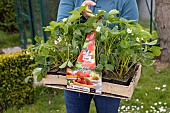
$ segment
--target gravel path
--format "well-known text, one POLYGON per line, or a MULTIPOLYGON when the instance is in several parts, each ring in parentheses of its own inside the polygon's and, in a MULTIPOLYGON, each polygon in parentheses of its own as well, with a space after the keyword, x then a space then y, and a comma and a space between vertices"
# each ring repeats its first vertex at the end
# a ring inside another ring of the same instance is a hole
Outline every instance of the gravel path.
POLYGON ((18 52, 22 51, 23 50, 19 47, 14 47, 12 48, 4 48, 3 47, 2 52, 6 54, 18 52))

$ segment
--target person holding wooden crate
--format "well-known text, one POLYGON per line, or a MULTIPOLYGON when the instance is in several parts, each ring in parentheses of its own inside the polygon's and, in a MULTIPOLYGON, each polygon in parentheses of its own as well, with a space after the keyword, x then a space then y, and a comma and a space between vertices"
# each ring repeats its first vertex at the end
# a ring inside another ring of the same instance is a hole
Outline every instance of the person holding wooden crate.
MULTIPOLYGON (((129 20, 134 20, 138 21, 138 10, 136 0, 60 0, 60 2, 58 12, 57 21, 61 21, 62 19, 67 18, 70 16, 69 12, 75 9, 77 9, 81 6, 83 6, 87 5, 86 10, 97 14, 98 10, 104 10, 108 12, 113 9, 120 11, 120 14, 117 16, 120 17, 125 18, 129 20)), ((119 106, 120 102, 120 99, 116 98, 107 97, 96 95, 82 93, 65 90, 64 92, 65 100, 66 105, 67 113, 88 113, 89 111, 91 100, 93 99, 95 104, 97 113, 117 113, 118 111, 119 106)), ((82 13, 84 21, 90 17, 93 15, 84 11, 82 12, 82 13)))

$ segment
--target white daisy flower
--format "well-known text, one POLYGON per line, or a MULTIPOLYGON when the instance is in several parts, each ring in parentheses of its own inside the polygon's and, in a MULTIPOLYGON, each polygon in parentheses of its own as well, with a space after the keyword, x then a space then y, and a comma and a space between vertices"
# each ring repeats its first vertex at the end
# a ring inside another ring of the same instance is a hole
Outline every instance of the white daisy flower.
POLYGON ((162 104, 160 101, 159 104, 162 104))
POLYGON ((127 106, 127 109, 130 109, 130 106, 127 106))
POLYGON ((67 18, 63 18, 62 21, 65 22, 67 21, 67 18))
POLYGON ((155 112, 153 113, 156 113, 156 110, 152 110, 155 112))
POLYGON ((165 88, 167 86, 165 85, 161 86, 165 88))
POLYGON ((136 102, 140 101, 138 100, 140 99, 136 99, 136 102))
POLYGON ((140 40, 138 36, 136 39, 137 42, 140 42, 140 40))
POLYGON ((155 109, 155 107, 151 106, 150 107, 151 109, 155 109))
POLYGON ((78 45, 77 47, 76 45, 76 49, 79 49, 78 45))
POLYGON ((118 29, 118 26, 116 24, 115 28, 118 29))
POLYGON ((167 105, 167 103, 164 103, 164 105, 167 105))
POLYGON ((141 106, 142 109, 145 107, 141 106))
POLYGON ((162 107, 158 109, 161 111, 159 112, 166 112, 166 110, 162 107))
POLYGON ((31 55, 30 60, 33 60, 35 58, 32 56, 31 55))
POLYGON ((155 87, 156 90, 160 90, 160 87, 155 87))
POLYGON ((150 108, 153 108, 153 106, 150 106, 150 108))
POLYGON ((54 44, 57 45, 58 43, 57 39, 56 41, 55 39, 54 44))
POLYGON ((49 101, 49 106, 51 103, 51 101, 49 101))
POLYGON ((62 39, 61 38, 57 38, 58 43, 62 41, 62 39))
POLYGON ((127 33, 130 33, 128 34, 132 33, 132 30, 130 28, 127 28, 127 33))
POLYGON ((122 106, 121 109, 125 109, 125 106, 122 106))
POLYGON ((137 107, 138 112, 140 109, 140 107, 137 107))
POLYGON ((155 103, 153 104, 156 106, 159 104, 155 103))
POLYGON ((29 54, 31 53, 27 51, 26 50, 26 54, 30 55, 29 54))
POLYGON ((100 32, 101 28, 99 25, 96 29, 96 32, 100 32))
POLYGON ((160 91, 165 91, 167 89, 163 89, 160 91))
POLYGON ((142 37, 141 40, 144 40, 142 37))

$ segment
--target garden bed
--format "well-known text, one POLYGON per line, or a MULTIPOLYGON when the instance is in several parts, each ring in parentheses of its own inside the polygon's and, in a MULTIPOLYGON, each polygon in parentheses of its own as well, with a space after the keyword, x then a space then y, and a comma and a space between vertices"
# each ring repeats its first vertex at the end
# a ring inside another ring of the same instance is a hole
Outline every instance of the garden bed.
MULTIPOLYGON (((140 65, 136 73, 135 72, 135 76, 131 79, 133 80, 131 81, 129 86, 122 85, 111 83, 106 82, 102 82, 102 96, 113 97, 124 99, 131 99, 132 95, 137 84, 141 74, 141 67, 140 65)), ((68 89, 67 88, 67 81, 66 76, 60 75, 49 75, 51 74, 47 75, 46 76, 43 80, 44 81, 44 85, 47 87, 62 89, 65 89, 70 90, 68 89)), ((78 92, 82 92, 83 91, 73 90, 74 91, 78 92)), ((84 92, 82 93, 86 93, 88 92, 84 92)), ((95 93, 91 93, 89 94, 93 94, 95 93)), ((95 95, 97 95, 96 93, 95 95)))

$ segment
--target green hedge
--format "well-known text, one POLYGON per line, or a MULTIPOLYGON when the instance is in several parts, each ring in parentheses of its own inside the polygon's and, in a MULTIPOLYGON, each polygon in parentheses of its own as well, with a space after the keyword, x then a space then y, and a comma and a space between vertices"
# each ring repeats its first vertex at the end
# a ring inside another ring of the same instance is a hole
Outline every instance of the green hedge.
POLYGON ((14 106, 18 108, 25 104, 29 104, 33 103, 34 99, 34 94, 33 79, 29 79, 28 83, 24 83, 26 82, 24 81, 26 77, 31 75, 33 68, 35 68, 36 67, 30 65, 33 64, 34 61, 29 58, 31 57, 24 52, 20 52, 18 53, 10 54, 6 54, 0 55, 0 113, 4 111, 6 109, 10 107, 14 107, 14 106))
POLYGON ((17 30, 16 15, 14 4, 14 0, 1 0, 0 3, 0 30, 11 32, 15 32, 17 30))

